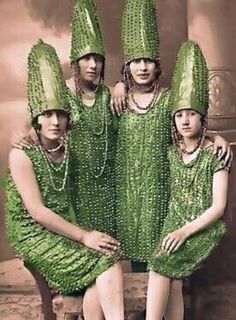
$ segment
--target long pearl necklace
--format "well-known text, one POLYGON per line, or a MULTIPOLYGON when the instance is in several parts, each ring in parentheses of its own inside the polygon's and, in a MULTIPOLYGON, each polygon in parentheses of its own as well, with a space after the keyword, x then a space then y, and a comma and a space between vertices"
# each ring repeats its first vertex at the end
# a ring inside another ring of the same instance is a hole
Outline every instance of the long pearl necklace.
POLYGON ((64 153, 63 158, 60 165, 59 166, 55 166, 53 162, 49 157, 45 149, 42 145, 39 145, 38 147, 42 155, 45 162, 46 166, 49 176, 52 186, 55 191, 60 192, 64 190, 65 188, 66 183, 68 174, 69 160, 68 145, 67 140, 65 144, 65 149, 64 153), (60 186, 56 186, 55 180, 53 177, 53 171, 58 172, 62 170, 63 168, 64 172, 64 173, 61 185, 60 186))
POLYGON ((91 141, 88 145, 89 151, 89 166, 92 173, 95 178, 99 178, 103 173, 106 165, 107 160, 108 146, 108 118, 106 109, 105 96, 105 92, 101 91, 99 91, 103 88, 99 85, 96 89, 95 98, 95 102, 93 106, 91 108, 98 106, 101 110, 102 107, 101 113, 101 117, 100 117, 102 121, 101 126, 99 131, 94 129, 94 126, 89 113, 88 108, 83 102, 82 97, 80 97, 81 104, 83 108, 85 116, 86 123, 87 123, 89 128, 93 135, 97 136, 101 136, 104 133, 105 144, 103 152, 103 162, 100 168, 99 172, 97 172, 93 169, 92 162, 92 143, 91 141))

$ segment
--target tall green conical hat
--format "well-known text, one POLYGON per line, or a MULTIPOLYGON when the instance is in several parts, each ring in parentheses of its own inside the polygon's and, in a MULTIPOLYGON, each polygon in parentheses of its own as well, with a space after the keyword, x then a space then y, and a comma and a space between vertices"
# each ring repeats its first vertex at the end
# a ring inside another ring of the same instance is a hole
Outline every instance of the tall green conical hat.
POLYGON ((72 63, 79 59, 85 55, 92 53, 99 54, 103 56, 105 55, 104 49, 101 32, 97 15, 96 10, 96 6, 93 0, 75 0, 73 21, 72 30, 71 50, 70 59, 72 63))
POLYGON ((57 109, 66 111, 66 87, 60 62, 56 53, 55 49, 50 45, 45 43, 40 39, 37 44, 33 46, 28 56, 28 80, 27 85, 28 103, 30 108, 31 114, 33 119, 38 115, 45 111, 49 110, 53 110, 57 109))
POLYGON ((155 4, 153 0, 126 0, 126 1, 123 13, 122 26, 122 36, 123 50, 125 62, 128 62, 135 59, 144 58, 148 58, 154 60, 159 57, 159 38, 157 29, 157 25, 155 4))
POLYGON ((199 46, 196 42, 190 41, 185 41, 181 46, 178 53, 177 58, 176 66, 174 74, 172 81, 171 92, 171 99, 172 111, 173 115, 176 111, 183 109, 192 109, 198 112, 203 115, 206 115, 208 107, 209 97, 208 72, 206 61, 201 50, 199 46))

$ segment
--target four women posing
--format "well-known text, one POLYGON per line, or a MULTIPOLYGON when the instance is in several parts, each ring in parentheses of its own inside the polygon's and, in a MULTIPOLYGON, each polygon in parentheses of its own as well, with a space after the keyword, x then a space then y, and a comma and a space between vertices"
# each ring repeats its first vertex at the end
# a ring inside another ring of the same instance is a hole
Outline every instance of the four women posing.
POLYGON ((54 49, 41 41, 33 47, 29 56, 28 87, 29 105, 32 117, 32 125, 37 133, 39 144, 27 150, 12 149, 9 156, 10 168, 8 187, 7 222, 9 239, 19 254, 45 277, 51 286, 66 294, 73 294, 85 289, 84 304, 84 319, 123 319, 124 315, 122 292, 122 274, 117 260, 121 257, 132 261, 134 270, 143 270, 149 262, 150 276, 147 301, 147 319, 162 319, 163 315, 169 320, 183 320, 183 308, 181 288, 181 279, 193 272, 198 264, 209 255, 224 233, 224 224, 218 219, 222 216, 226 202, 228 175, 224 163, 217 160, 212 151, 211 142, 205 138, 206 111, 208 104, 207 68, 201 52, 196 43, 188 42, 181 47, 172 89, 166 90, 159 87, 160 71, 158 37, 156 25, 155 6, 152 0, 127 0, 124 11, 122 32, 125 61, 123 69, 124 92, 126 99, 126 110, 117 121, 110 111, 110 91, 102 83, 105 64, 103 44, 93 1, 80 0, 75 2, 72 36, 71 65, 74 71, 74 83, 69 90, 65 85, 60 65, 54 49), (168 150, 171 143, 171 116, 174 145, 168 150), (224 182, 219 187, 219 179, 224 182))

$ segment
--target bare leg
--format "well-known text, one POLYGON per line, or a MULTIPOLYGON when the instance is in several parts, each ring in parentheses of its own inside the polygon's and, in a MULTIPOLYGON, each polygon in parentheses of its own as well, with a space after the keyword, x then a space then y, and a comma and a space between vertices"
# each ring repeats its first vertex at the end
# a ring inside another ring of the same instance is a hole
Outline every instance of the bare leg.
POLYGON ((165 320, 183 320, 184 318, 184 305, 182 289, 183 281, 181 280, 172 280, 171 282, 169 299, 168 302, 165 316, 165 320))
POLYGON ((149 273, 148 289, 147 294, 146 319, 147 320, 162 320, 165 312, 168 301, 170 289, 170 278, 165 277, 155 272, 151 271, 149 273))
POLYGON ((122 270, 120 264, 116 262, 116 264, 103 273, 97 278, 96 283, 98 295, 102 308, 104 315, 106 320, 124 320, 124 312, 123 289, 123 279, 122 270))
POLYGON ((96 285, 93 285, 86 290, 83 300, 83 312, 85 320, 102 320, 104 319, 102 310, 100 302, 98 298, 98 295, 96 285))

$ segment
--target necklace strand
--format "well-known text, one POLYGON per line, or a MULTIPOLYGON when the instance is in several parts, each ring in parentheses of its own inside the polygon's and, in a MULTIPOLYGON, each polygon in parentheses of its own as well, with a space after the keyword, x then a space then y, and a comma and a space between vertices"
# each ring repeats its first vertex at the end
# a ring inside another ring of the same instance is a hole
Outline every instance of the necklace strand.
POLYGON ((49 176, 52 186, 54 190, 59 192, 65 189, 68 173, 69 161, 68 145, 66 142, 65 147, 65 149, 63 157, 63 159, 60 166, 56 167, 55 167, 53 163, 49 158, 46 153, 43 147, 44 146, 39 145, 39 149, 42 155, 45 162, 46 166, 49 176), (53 177, 52 169, 57 172, 61 171, 64 166, 64 173, 61 186, 60 187, 56 186, 55 180, 53 177))
POLYGON ((181 152, 188 155, 192 155, 199 147, 201 143, 201 139, 199 139, 196 145, 192 150, 188 151, 182 147, 180 148, 181 152))
POLYGON ((152 99, 150 101, 145 107, 139 105, 139 103, 135 100, 134 95, 132 89, 130 95, 133 102, 135 106, 139 109, 143 111, 147 111, 148 110, 153 106, 156 99, 159 86, 157 85, 154 86, 154 87, 152 99))
POLYGON ((99 114, 99 118, 101 118, 102 119, 100 132, 95 130, 94 131, 93 121, 90 120, 91 115, 88 110, 86 106, 85 106, 81 97, 80 98, 81 104, 83 108, 85 116, 86 121, 90 130, 94 136, 101 136, 104 134, 105 145, 103 151, 103 160, 98 173, 97 170, 93 168, 92 161, 92 140, 90 137, 89 150, 89 164, 90 170, 93 175, 95 178, 99 178, 103 173, 106 165, 107 160, 108 146, 108 119, 105 100, 106 97, 105 92, 98 90, 98 88, 103 88, 98 86, 95 95, 96 95, 95 102, 93 106, 94 107, 98 106, 99 107, 103 109, 102 110, 99 114))

